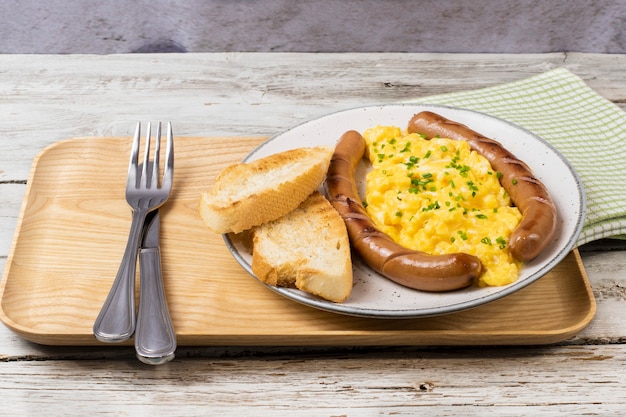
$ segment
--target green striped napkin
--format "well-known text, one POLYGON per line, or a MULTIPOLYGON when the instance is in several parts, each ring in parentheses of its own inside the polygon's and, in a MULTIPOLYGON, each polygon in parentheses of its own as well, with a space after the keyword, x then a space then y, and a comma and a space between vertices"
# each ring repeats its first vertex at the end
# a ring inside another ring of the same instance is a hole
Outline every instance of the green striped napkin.
POLYGON ((560 68, 526 79, 482 89, 424 97, 410 102, 438 104, 470 109, 488 114, 509 121, 537 134, 556 148, 565 156, 581 178, 587 199, 586 219, 577 245, 604 238, 626 239, 626 114, 618 107, 589 88, 581 79, 565 69, 560 68))

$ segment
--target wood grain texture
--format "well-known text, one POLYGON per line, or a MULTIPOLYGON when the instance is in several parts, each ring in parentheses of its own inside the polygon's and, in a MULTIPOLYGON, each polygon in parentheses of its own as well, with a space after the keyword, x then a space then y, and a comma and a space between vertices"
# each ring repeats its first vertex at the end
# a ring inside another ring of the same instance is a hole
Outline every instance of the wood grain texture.
POLYGON ((308 119, 334 111, 364 105, 405 101, 433 94, 480 88, 524 78, 558 67, 569 68, 603 96, 626 107, 626 80, 622 55, 562 53, 520 55, 508 54, 309 54, 289 53, 265 54, 226 53, 222 54, 88 55, 0 55, 2 74, 0 113, 5 121, 0 126, 3 150, 0 156, 0 181, 25 180, 31 162, 42 147, 67 138, 87 136, 129 136, 137 120, 172 120, 177 136, 243 136, 272 135, 308 119))
MULTIPOLYGON (((221 236, 208 231, 198 215, 199 197, 223 168, 239 161, 266 138, 204 138, 178 137, 175 142, 176 163, 174 184, 168 203, 161 208, 162 222, 161 251, 165 289, 179 345, 311 345, 330 346, 359 345, 447 345, 536 344, 554 343, 571 337, 584 328, 595 315, 596 307, 579 255, 573 253, 546 277, 517 294, 473 310, 432 318, 404 320, 377 320, 344 316, 315 310, 290 301, 269 291, 241 268, 228 251, 221 236)), ((92 326, 111 285, 121 258, 129 226, 130 211, 124 198, 126 169, 131 142, 130 138, 81 138, 62 141, 49 147, 38 155, 33 165, 13 247, 2 284, 0 316, 3 322, 28 340, 51 345, 99 345, 92 334, 92 326)))
POLYGON ((137 362, 130 354, 105 361, 99 359, 8 362, 2 365, 3 377, 0 381, 0 394, 5 415, 31 415, 45 407, 48 415, 82 415, 94 413, 107 416, 152 414, 168 416, 190 415, 195 416, 358 416, 520 416, 524 415, 623 416, 626 355, 622 346, 607 345, 592 348, 587 346, 511 349, 392 349, 364 354, 357 352, 251 356, 244 351, 213 358, 181 357, 162 367, 150 368, 137 362))
MULTIPOLYGON (((179 349, 176 360, 160 368, 149 368, 135 360, 133 351, 126 346, 50 347, 31 343, 0 325, 0 415, 40 414, 45 409, 47 415, 269 415, 350 416, 423 415, 451 416, 586 415, 621 416, 626 406, 625 374, 626 336, 626 253, 623 246, 613 250, 601 245, 585 245, 580 251, 597 303, 597 315, 588 327, 557 346, 513 348, 507 347, 430 348, 422 347, 192 346, 179 349)), ((129 137, 137 120, 172 120, 176 135, 193 137, 214 136, 268 136, 297 123, 336 110, 363 105, 404 101, 432 94, 478 88, 520 79, 562 66, 583 78, 594 90, 626 110, 626 56, 570 53, 524 55, 480 54, 272 54, 222 53, 215 54, 97 55, 0 55, 0 248, 0 267, 5 267, 31 164, 42 148, 70 137, 129 137)))

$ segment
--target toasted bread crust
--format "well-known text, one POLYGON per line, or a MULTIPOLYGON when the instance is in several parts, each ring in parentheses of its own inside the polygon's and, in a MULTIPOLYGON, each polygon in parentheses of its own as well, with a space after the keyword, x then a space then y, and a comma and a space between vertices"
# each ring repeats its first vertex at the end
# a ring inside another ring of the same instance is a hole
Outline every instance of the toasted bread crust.
POLYGON ((292 149, 251 162, 232 165, 221 172, 216 179, 211 189, 201 195, 199 206, 200 215, 209 229, 216 233, 237 233, 276 219, 292 211, 314 191, 320 186, 325 177, 333 150, 329 147, 313 147, 292 149))
POLYGON ((325 197, 315 191, 297 209, 278 219, 264 224, 253 229, 252 234, 253 255, 252 262, 252 271, 262 281, 270 285, 288 287, 294 287, 334 302, 342 302, 350 295, 352 288, 352 267, 349 242, 345 225, 339 214, 325 197))

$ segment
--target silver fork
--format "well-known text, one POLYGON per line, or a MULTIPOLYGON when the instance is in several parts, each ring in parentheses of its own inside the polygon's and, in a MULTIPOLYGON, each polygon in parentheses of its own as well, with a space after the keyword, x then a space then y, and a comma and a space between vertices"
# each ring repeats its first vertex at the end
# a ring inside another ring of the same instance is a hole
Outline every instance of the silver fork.
POLYGON ((148 122, 143 164, 138 164, 141 130, 141 123, 137 123, 130 160, 126 188, 126 199, 132 210, 132 220, 127 245, 118 272, 108 296, 94 324, 93 331, 97 340, 105 342, 121 342, 129 339, 134 333, 136 320, 135 301, 135 283, 136 265, 142 230, 147 214, 161 206, 167 199, 171 191, 173 175, 173 137, 171 123, 168 123, 166 155, 166 165, 160 186, 159 183, 159 161, 161 130, 161 125, 159 121, 156 131, 155 153, 153 162, 149 162, 151 135, 151 126, 148 122))

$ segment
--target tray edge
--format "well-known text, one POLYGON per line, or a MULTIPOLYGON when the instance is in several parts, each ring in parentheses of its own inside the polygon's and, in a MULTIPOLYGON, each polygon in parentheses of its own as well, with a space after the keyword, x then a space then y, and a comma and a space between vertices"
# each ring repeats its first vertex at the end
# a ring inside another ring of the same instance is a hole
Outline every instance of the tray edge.
MULTIPOLYGON (((34 176, 41 158, 51 149, 71 141, 95 140, 91 137, 76 137, 55 142, 45 147, 36 155, 31 166, 15 230, 0 285, 0 319, 8 328, 28 341, 44 345, 59 346, 103 346, 103 344, 80 333, 52 334, 35 331, 11 320, 4 310, 5 289, 10 273, 17 241, 21 230, 34 176)), ((589 309, 583 319, 567 327, 553 331, 533 333, 532 337, 527 334, 527 339, 536 339, 535 344, 550 344, 568 339, 589 325, 596 313, 597 305, 578 249, 574 248, 573 252, 578 270, 582 279, 589 304, 589 309)), ((384 335, 376 335, 304 336, 298 339, 298 343, 288 343, 285 345, 294 346, 303 344, 319 346, 359 344, 365 346, 380 346, 378 339, 384 339, 384 335), (315 340, 323 339, 321 344, 315 340)), ((240 346, 255 345, 275 346, 274 340, 279 341, 288 339, 284 336, 266 336, 266 343, 261 343, 253 336, 225 336, 206 337, 202 339, 203 343, 196 344, 197 336, 190 336, 180 335, 181 345, 190 346, 205 345, 211 338, 224 340, 237 339, 240 346), (247 338, 253 343, 240 343, 247 338)), ((483 343, 487 345, 504 344, 518 345, 527 343, 512 343, 522 335, 518 332, 500 332, 488 338, 500 338, 499 343, 483 343)), ((477 345, 466 340, 456 343, 446 343, 439 346, 477 345)), ((394 344, 399 346, 404 345, 422 346, 418 341, 411 343, 394 344)), ((224 344, 217 342, 221 347, 232 344, 224 344)))

